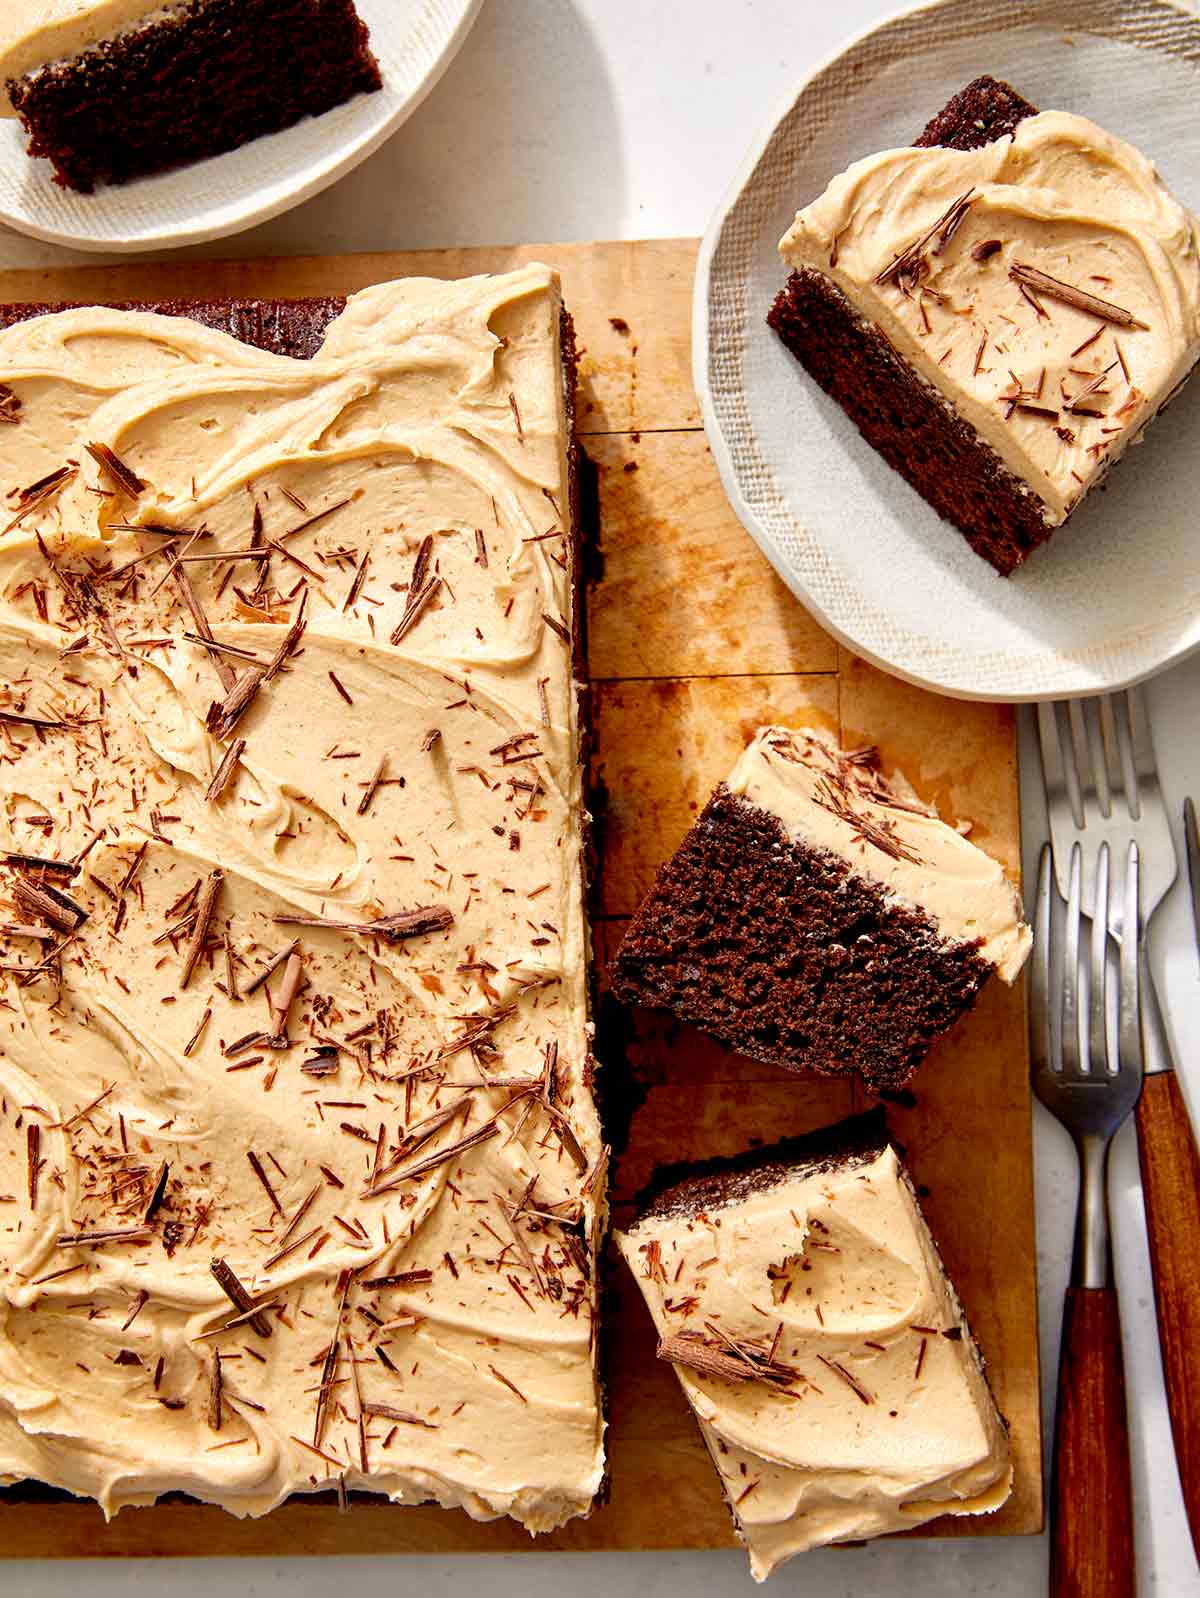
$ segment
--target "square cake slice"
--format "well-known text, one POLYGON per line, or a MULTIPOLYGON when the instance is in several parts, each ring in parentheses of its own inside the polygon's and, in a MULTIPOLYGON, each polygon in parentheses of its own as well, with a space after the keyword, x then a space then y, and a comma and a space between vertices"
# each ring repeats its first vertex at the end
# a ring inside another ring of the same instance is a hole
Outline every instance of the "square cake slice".
POLYGON ((654 1320, 660 1358, 671 1362, 709 1450, 756 1579, 763 1580, 782 1562, 805 1549, 912 1528, 943 1514, 979 1514, 1001 1507, 1013 1483, 1007 1432, 985 1379, 983 1362, 880 1112, 774 1147, 665 1173, 629 1230, 615 1235, 654 1320))
POLYGON ((1200 354, 1200 222, 1167 190, 1150 161, 1125 141, 1070 111, 1037 111, 1007 85, 981 77, 943 108, 913 146, 873 154, 854 163, 798 214, 778 247, 792 274, 767 318, 783 341, 885 459, 1002 574, 1009 575, 1068 518, 1191 373, 1200 354))
POLYGON ((828 1075, 857 1071, 870 1091, 901 1088, 933 1043, 971 1004, 993 970, 1013 981, 1031 946, 1018 895, 999 863, 878 772, 874 750, 843 752, 821 732, 763 727, 713 796, 635 914, 612 964, 613 990, 626 1002, 663 1007, 757 1060, 828 1075))
POLYGON ((605 1215, 601 1132, 591 1090, 584 911, 573 461, 574 342, 554 272, 535 264, 503 276, 385 283, 340 301, 177 305, 171 312, 81 306, 32 317, 8 310, 0 348, 6 511, 0 527, 0 875, 9 909, 0 932, 0 1191, 13 1197, 0 1211, 0 1482, 39 1482, 97 1500, 107 1515, 178 1490, 241 1515, 262 1515, 293 1494, 334 1487, 512 1517, 534 1532, 588 1512, 604 1476, 603 1425, 596 1369, 596 1253, 605 1215))
POLYGON ((49 159, 57 183, 88 194, 99 183, 118 183, 224 152, 383 87, 379 69, 353 0, 5 0, 0 10, 0 116, 18 117, 29 136, 29 155, 49 159))

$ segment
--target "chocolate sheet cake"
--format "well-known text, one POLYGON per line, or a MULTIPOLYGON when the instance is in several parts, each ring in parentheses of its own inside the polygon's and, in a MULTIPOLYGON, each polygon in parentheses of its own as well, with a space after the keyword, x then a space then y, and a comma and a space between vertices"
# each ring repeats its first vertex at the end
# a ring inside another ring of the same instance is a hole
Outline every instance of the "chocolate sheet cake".
POLYGON ((767 317, 770 325, 878 452, 1000 572, 1008 576, 1068 518, 1191 373, 1200 354, 1200 224, 1166 189, 1149 160, 1124 140, 1067 111, 1038 111, 1008 85, 984 76, 956 95, 910 146, 858 160, 798 215, 778 247, 792 274, 767 317))
POLYGON ((29 136, 30 156, 48 158, 58 183, 87 194, 99 183, 119 183, 223 152, 382 87, 379 69, 352 0, 157 0, 6 0, 0 25, 0 114, 19 117, 29 136))
POLYGON ((13 309, 0 336, 0 418, 8 483, 0 555, 0 856, 0 1190, 13 1199, 0 1210, 0 1482, 42 1481, 97 1500, 107 1514, 179 1490, 249 1516, 324 1486, 452 1506, 546 1530, 589 1510, 603 1477, 603 1427, 596 1375, 596 1251, 604 1220, 604 1151, 591 1090, 584 926, 580 709, 570 644, 578 633, 570 423, 575 350, 554 273, 536 264, 498 278, 387 283, 340 301, 129 310, 77 307, 29 318, 13 309))
POLYGON ((994 969, 1012 982, 1031 945, 1017 894, 998 863, 915 799, 882 780, 870 751, 844 753, 820 733, 763 728, 709 802, 633 918, 612 965, 613 990, 625 1002, 663 1007, 759 1061, 826 1074, 857 1072, 873 1092, 901 1088, 936 1039, 969 1007, 994 969))
POLYGON ((658 1357, 671 1362, 707 1445, 757 1581, 803 1549, 913 1528, 941 1514, 979 1514, 999 1508, 1012 1490, 1007 1432, 985 1380, 982 1361, 903 1166, 879 1112, 771 1147, 662 1174, 617 1243, 643 1294, 658 1335, 658 1357))

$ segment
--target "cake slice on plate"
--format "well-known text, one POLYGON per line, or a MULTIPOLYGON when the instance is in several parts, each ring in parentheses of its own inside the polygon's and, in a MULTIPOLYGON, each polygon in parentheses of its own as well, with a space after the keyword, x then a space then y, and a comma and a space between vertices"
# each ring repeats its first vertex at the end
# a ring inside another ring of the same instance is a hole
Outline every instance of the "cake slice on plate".
POLYGON ((1007 1433, 984 1376, 982 1360, 881 1113, 875 1112, 802 1139, 664 1174, 632 1227, 615 1235, 656 1324, 659 1357, 672 1363, 713 1459, 756 1580, 804 1549, 915 1527, 942 1514, 978 1514, 998 1508, 1010 1494, 1012 1479, 1007 1433))
POLYGON ((872 1091, 901 1088, 935 1040, 969 1007, 993 970, 1013 981, 1032 941, 1016 891, 997 862, 920 802, 880 777, 873 750, 844 752, 820 732, 763 727, 705 808, 635 915, 613 962, 613 988, 625 1001, 663 1007, 758 1060, 829 1075, 857 1071, 872 1091))
POLYGON ((86 194, 99 182, 119 183, 226 151, 383 86, 379 69, 353 0, 41 0, 5 0, 0 10, 0 115, 18 116, 30 137, 29 154, 51 160, 56 182, 86 194))
POLYGON ((798 214, 778 247, 792 274, 767 317, 775 331, 881 455, 1002 574, 1009 575, 1067 519, 1186 379, 1200 356, 1200 223, 1164 186, 1150 160, 1121 138, 1068 111, 1038 111, 1006 84, 980 77, 949 102, 911 147, 883 151, 854 163, 798 214))

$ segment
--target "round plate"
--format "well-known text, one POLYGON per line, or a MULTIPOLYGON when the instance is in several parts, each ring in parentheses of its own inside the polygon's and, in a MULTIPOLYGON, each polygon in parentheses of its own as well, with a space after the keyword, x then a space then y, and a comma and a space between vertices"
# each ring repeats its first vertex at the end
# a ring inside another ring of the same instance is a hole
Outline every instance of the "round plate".
POLYGON ((80 195, 54 183, 49 162, 28 158, 24 131, 15 119, 0 119, 0 220, 23 234, 79 249, 126 252, 175 247, 229 235, 276 215, 319 192, 365 159, 412 113, 436 83, 464 40, 483 0, 355 0, 383 77, 383 88, 222 155, 122 185, 101 187, 93 195, 80 195))
POLYGON ((694 374, 709 442, 735 511, 789 586, 820 621, 849 647, 899 676, 961 698, 1024 700, 1106 692, 1143 678, 1200 646, 1200 377, 1190 385, 1069 523, 1010 579, 1003 579, 883 461, 766 326, 765 317, 788 273, 775 248, 794 214, 855 158, 908 143, 954 92, 984 71, 1009 81, 1035 105, 1075 110, 1130 140, 1158 161, 1165 181, 1187 205, 1200 208, 1200 143, 1194 111, 1200 96, 1200 23, 1165 0, 1075 0, 1029 6, 1026 0, 943 0, 876 26, 813 75, 750 155, 703 239, 696 278, 693 326, 694 374))

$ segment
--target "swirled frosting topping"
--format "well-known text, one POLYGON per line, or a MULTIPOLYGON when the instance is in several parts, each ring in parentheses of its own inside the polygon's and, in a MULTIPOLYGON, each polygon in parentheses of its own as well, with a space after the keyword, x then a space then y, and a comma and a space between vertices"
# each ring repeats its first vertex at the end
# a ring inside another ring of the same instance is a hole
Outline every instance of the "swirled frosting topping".
POLYGON ((670 1360, 700 1426, 759 1581, 795 1553, 817 1546, 908 1529, 940 1514, 978 1513, 999 1507, 1012 1488, 1008 1442, 958 1303, 895 1151, 889 1146, 840 1161, 811 1162, 736 1183, 725 1197, 689 1197, 686 1181, 671 1204, 652 1209, 616 1240, 638 1281, 659 1335, 659 1357, 670 1360))
POLYGON ((1032 933, 1023 920, 1020 897, 999 863, 903 788, 882 778, 873 749, 846 754, 818 731, 763 727, 740 757, 725 786, 735 795, 775 816, 790 835, 813 847, 836 854, 906 907, 924 912, 946 940, 976 944, 979 952, 1008 983, 1014 980, 1031 948, 1032 933))
POLYGON ((177 1488, 241 1514, 263 1514, 292 1493, 337 1484, 549 1528, 589 1508, 602 1474, 602 1430, 594 1371, 594 1254, 605 1188, 599 1126, 589 1092, 566 416, 555 275, 536 265, 500 278, 387 283, 352 297, 311 362, 264 354, 182 318, 78 308, 0 333, 6 511, 0 541, 0 1200, 0 1480, 34 1478, 97 1498, 107 1514, 177 1488))
POLYGON ((1164 186, 1151 162, 1131 145, 1080 116, 1049 110, 1022 120, 1011 134, 970 152, 939 147, 891 149, 855 162, 798 215, 778 247, 791 267, 815 269, 832 280, 860 315, 879 327, 907 362, 938 391, 1043 503, 1047 525, 1058 525, 1166 401, 1200 357, 1200 223, 1164 186))

